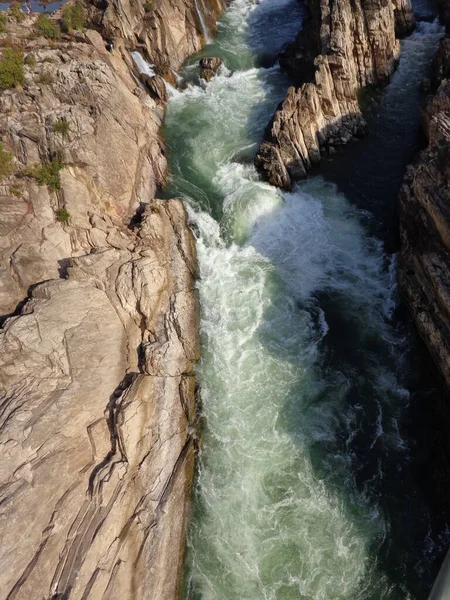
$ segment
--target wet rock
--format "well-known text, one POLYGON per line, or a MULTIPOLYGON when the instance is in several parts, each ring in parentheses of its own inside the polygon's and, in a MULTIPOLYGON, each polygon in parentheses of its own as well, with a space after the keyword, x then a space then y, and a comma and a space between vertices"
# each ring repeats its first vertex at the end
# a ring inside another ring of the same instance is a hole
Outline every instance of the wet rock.
POLYGON ((220 57, 203 57, 199 62, 200 69, 200 73, 202 78, 209 82, 214 76, 217 72, 223 61, 220 57))
POLYGON ((153 98, 162 102, 167 102, 168 96, 165 80, 161 76, 157 75, 150 77, 145 74, 140 73, 140 78, 153 98))

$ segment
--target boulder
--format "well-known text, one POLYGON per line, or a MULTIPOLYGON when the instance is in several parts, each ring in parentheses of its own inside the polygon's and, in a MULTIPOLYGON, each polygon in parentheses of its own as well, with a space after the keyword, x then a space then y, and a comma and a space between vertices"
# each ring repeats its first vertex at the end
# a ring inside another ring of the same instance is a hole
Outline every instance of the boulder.
POLYGON ((202 78, 209 82, 214 76, 217 72, 223 61, 220 57, 203 57, 199 62, 200 69, 200 73, 202 78))

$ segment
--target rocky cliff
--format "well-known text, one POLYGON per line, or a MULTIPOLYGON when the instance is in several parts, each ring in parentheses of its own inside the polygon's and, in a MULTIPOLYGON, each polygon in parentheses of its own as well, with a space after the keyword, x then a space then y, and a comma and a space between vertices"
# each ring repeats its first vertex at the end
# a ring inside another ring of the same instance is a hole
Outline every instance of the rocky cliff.
POLYGON ((91 19, 101 30, 104 36, 128 48, 139 48, 143 54, 167 76, 170 70, 178 70, 188 56, 200 50, 205 42, 205 37, 212 34, 215 30, 216 21, 225 6, 222 0, 108 0, 92 3, 97 6, 91 9, 91 19))
MULTIPOLYGON (((25 60, 23 81, 0 92, 0 171, 0 303, 2 319, 0 334, 0 443, 2 458, 0 469, 1 599, 176 600, 178 593, 188 501, 193 472, 196 408, 193 368, 199 354, 196 250, 181 200, 154 200, 157 189, 164 184, 166 169, 163 145, 158 136, 165 105, 149 96, 132 73, 128 50, 136 50, 138 17, 123 3, 113 2, 104 10, 106 40, 95 30, 48 39, 39 36, 32 16, 20 24, 8 23, 7 32, 0 35, 0 64, 11 50, 25 60), (105 45, 113 28, 115 37, 107 52, 105 45), (134 23, 126 32, 121 26, 125 21, 134 23)), ((149 29, 147 57, 175 67, 202 42, 202 32, 195 18, 194 3, 160 0, 155 11, 164 16, 184 12, 186 29, 175 19, 149 29)))
POLYGON ((423 128, 429 144, 421 153, 414 164, 408 167, 400 195, 399 210, 400 214, 401 254, 399 269, 400 288, 409 306, 418 329, 443 375, 446 385, 450 387, 450 179, 450 38, 442 40, 435 66, 435 93, 429 100, 423 112, 423 128))
POLYGON ((287 48, 280 58, 280 64, 302 85, 289 88, 287 96, 276 112, 256 159, 256 164, 271 183, 284 188, 290 188, 294 180, 304 177, 309 169, 320 161, 322 155, 334 152, 336 148, 345 144, 353 138, 364 134, 366 125, 359 106, 359 96, 368 86, 388 83, 400 51, 395 32, 404 34, 415 26, 409 0, 399 0, 395 5, 385 0, 371 0, 350 2, 346 0, 313 0, 309 3, 310 17, 294 43, 287 48))

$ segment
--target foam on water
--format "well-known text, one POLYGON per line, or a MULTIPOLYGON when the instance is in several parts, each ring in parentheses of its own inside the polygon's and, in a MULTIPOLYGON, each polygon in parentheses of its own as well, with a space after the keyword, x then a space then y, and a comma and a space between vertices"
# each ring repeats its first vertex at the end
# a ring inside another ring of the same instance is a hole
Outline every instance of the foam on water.
POLYGON ((192 85, 169 103, 165 129, 171 167, 171 192, 184 195, 196 236, 201 275, 199 286, 201 301, 202 357, 199 372, 206 426, 196 488, 195 511, 190 527, 187 596, 190 600, 367 600, 412 598, 405 583, 391 580, 378 563, 377 552, 390 536, 391 524, 380 493, 387 465, 408 461, 408 445, 400 424, 410 399, 399 375, 406 342, 391 322, 396 303, 395 256, 385 256, 381 242, 368 236, 363 224, 369 216, 355 208, 333 185, 315 177, 287 195, 261 181, 250 161, 272 112, 285 93, 288 82, 278 68, 256 69, 255 48, 264 42, 268 21, 276 21, 289 40, 299 28, 292 18, 298 4, 293 0, 263 1, 235 0, 222 21, 213 53, 223 57, 227 69, 207 85, 192 85), (356 441, 364 435, 366 453, 358 456, 356 441), (342 339, 336 353, 336 330, 342 339))

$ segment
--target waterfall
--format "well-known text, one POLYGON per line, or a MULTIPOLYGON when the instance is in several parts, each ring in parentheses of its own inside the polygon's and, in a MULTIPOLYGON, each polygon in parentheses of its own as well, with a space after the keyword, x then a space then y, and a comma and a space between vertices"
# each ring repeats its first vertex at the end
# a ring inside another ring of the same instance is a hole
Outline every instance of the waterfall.
MULTIPOLYGON (((130 54, 137 69, 139 73, 145 74, 150 77, 156 76, 157 74, 154 69, 154 65, 151 64, 146 61, 139 52, 133 50, 130 54)), ((172 85, 163 78, 166 89, 168 93, 169 97, 175 97, 179 92, 172 85)))
POLYGON ((209 33, 203 14, 200 9, 197 0, 194 0, 194 2, 196 10, 199 20, 201 26, 202 34, 205 40, 206 44, 210 44, 211 40, 209 33))

